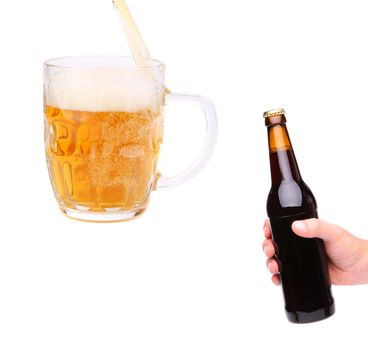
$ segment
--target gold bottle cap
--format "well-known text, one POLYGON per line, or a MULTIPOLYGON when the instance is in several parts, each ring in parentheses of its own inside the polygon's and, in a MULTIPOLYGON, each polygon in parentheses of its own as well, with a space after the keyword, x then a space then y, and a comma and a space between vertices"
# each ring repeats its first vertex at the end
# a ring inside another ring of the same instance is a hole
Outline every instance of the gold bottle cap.
POLYGON ((285 110, 283 109, 275 109, 273 110, 272 110, 264 112, 263 117, 266 118, 270 117, 285 116, 285 110))

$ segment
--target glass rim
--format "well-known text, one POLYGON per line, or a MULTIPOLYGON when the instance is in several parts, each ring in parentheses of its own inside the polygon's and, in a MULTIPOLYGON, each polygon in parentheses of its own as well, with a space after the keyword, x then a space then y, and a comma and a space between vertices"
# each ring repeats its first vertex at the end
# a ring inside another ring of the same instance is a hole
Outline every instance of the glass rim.
POLYGON ((43 62, 44 67, 48 68, 65 69, 71 70, 80 69, 93 69, 105 67, 115 67, 124 68, 124 70, 129 70, 136 71, 140 70, 157 69, 165 69, 165 64, 158 60, 152 59, 153 65, 138 66, 135 62, 133 56, 115 55, 78 55, 76 56, 64 56, 48 59, 43 62), (71 61, 73 60, 84 60, 92 62, 95 61, 97 64, 91 65, 63 64, 60 62, 67 61, 71 61), (111 61, 115 59, 118 64, 112 64, 111 61), (125 62, 129 62, 132 64, 124 64, 124 60, 125 62), (110 63, 108 62, 110 59, 110 63))

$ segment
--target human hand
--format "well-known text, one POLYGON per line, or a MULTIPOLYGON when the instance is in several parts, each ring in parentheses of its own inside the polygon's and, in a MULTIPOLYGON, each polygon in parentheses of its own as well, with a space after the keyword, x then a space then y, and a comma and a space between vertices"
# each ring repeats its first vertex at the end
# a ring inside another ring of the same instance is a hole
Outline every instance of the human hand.
MULTIPOLYGON (((307 238, 319 238, 323 240, 325 245, 326 251, 329 261, 329 273, 332 284, 341 285, 348 285, 368 283, 368 241, 356 237, 338 225, 331 224, 319 219, 309 219, 307 220, 295 221, 292 225, 292 229, 297 235, 307 238)), ((263 250, 267 258, 267 266, 272 275, 273 284, 280 285, 279 265, 277 261, 277 247, 275 243, 272 239, 271 229, 268 220, 266 220, 263 229, 266 238, 263 243, 263 250)))

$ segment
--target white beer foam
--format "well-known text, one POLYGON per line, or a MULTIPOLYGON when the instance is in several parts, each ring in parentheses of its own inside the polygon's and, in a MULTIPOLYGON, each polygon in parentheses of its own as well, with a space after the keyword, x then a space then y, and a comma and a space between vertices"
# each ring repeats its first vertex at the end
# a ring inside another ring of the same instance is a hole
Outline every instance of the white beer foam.
POLYGON ((157 87, 154 78, 146 72, 131 70, 125 70, 121 68, 114 67, 112 68, 105 68, 61 71, 57 72, 52 72, 52 77, 50 77, 46 94, 46 103, 54 107, 62 109, 94 112, 111 111, 118 111, 133 112, 141 110, 152 109, 157 108, 157 87))

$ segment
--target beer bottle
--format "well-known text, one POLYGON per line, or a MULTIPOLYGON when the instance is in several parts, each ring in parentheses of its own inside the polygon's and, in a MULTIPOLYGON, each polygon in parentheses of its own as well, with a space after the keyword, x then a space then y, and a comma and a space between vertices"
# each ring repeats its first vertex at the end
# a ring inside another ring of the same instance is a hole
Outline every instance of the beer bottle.
POLYGON ((311 218, 317 218, 317 210, 316 201, 311 191, 302 179, 287 130, 285 114, 283 109, 269 111, 264 113, 265 123, 267 127, 272 184, 267 201, 267 211, 270 222, 273 239, 276 244, 276 258, 279 264, 286 311, 288 320, 294 323, 307 323, 322 320, 334 314, 334 301, 331 293, 327 257, 323 241, 316 238, 309 239, 298 236, 292 231, 291 226, 294 221, 311 218))

